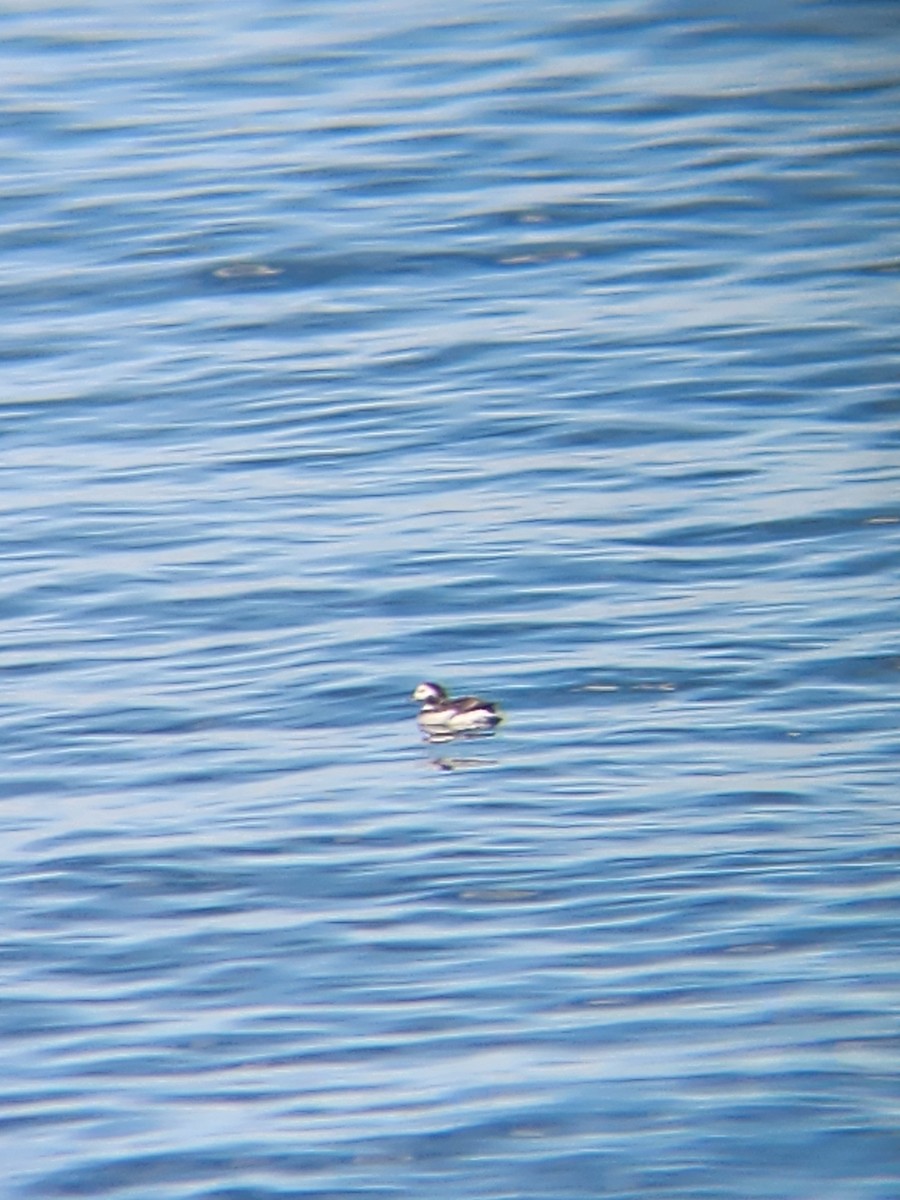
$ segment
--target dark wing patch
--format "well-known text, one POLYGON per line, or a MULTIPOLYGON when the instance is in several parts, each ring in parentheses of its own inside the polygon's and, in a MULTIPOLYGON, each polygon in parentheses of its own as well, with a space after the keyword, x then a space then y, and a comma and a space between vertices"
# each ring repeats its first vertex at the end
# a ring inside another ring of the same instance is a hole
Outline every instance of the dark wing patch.
POLYGON ((470 712, 477 710, 486 710, 491 712, 495 712, 495 708, 494 704, 484 701, 476 697, 468 696, 453 700, 453 707, 461 713, 470 712))

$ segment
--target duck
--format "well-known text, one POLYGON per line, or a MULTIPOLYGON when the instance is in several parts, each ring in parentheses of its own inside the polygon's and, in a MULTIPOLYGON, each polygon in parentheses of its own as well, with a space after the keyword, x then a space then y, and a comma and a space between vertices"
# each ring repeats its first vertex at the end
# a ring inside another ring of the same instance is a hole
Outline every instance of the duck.
POLYGON ((445 688, 433 682, 421 682, 412 694, 412 699, 421 705, 418 717, 419 725, 426 733, 445 737, 456 733, 485 732, 493 729, 503 719, 494 704, 474 696, 451 698, 445 688))

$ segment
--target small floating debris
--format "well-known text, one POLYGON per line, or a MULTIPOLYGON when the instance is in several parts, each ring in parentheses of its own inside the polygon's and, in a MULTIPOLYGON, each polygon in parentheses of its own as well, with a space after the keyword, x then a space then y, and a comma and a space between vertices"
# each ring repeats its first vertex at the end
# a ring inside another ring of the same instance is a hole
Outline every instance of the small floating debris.
POLYGON ((497 261, 499 265, 509 266, 540 265, 550 263, 577 260, 584 256, 576 249, 554 248, 547 248, 533 252, 523 252, 515 254, 510 254, 498 257, 497 261))
POLYGON ((463 889, 461 893, 461 898, 468 901, 503 904, 510 903, 514 904, 534 900, 540 896, 540 892, 534 888, 499 887, 479 887, 463 889))
POLYGON ((283 274, 283 269, 265 263, 247 262, 236 262, 221 266, 213 272, 214 276, 221 279, 242 279, 267 278, 283 274))

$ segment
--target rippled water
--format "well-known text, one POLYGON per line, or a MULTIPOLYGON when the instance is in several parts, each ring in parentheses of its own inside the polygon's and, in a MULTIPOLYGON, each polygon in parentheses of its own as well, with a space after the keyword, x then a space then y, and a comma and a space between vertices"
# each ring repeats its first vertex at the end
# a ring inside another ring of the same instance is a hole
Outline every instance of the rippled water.
POLYGON ((98 3, 10 6, 2 18, 2 487, 0 877, 2 896, 0 1135, 4 1196, 247 1199, 368 1196, 481 1200, 894 1200, 900 1192, 897 740, 897 271, 900 20, 894 3, 505 3, 98 3), (408 693, 424 677, 499 701, 507 717, 497 736, 429 746, 420 739, 408 693))

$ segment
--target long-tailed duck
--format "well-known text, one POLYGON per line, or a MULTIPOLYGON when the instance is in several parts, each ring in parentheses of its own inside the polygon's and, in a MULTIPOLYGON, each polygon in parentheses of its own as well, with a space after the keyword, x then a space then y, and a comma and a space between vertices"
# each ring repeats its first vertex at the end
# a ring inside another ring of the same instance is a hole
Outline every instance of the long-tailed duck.
POLYGON ((468 696, 452 699, 443 687, 433 682, 422 682, 415 689, 411 698, 421 704, 417 720, 425 733, 447 736, 454 733, 481 732, 493 729, 502 719, 494 704, 472 696, 468 696))

